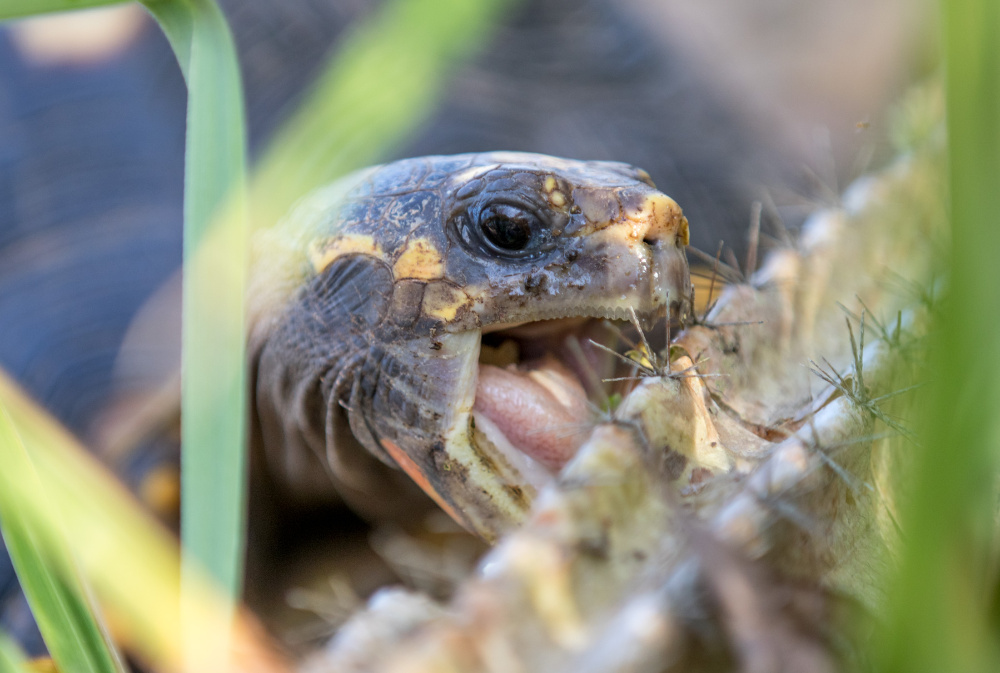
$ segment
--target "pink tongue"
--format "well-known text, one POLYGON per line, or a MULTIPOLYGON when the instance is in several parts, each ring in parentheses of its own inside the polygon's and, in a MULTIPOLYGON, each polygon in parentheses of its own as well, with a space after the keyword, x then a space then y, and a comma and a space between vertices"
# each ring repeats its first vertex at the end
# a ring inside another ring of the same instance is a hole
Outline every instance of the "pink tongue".
POLYGON ((574 455, 586 438, 590 416, 586 403, 586 394, 579 382, 565 367, 552 358, 547 358, 541 365, 527 372, 519 371, 512 366, 505 369, 483 363, 480 367, 474 410, 493 422, 514 447, 552 470, 558 470, 574 455))

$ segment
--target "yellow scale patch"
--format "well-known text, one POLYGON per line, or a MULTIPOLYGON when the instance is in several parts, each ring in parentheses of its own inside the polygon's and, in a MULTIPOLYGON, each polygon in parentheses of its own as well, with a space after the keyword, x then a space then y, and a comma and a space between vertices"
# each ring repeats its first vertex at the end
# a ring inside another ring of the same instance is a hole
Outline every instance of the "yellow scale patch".
POLYGON ((444 274, 444 260, 434 244, 428 238, 414 238, 409 241, 404 249, 397 258, 393 266, 395 280, 408 279, 433 280, 442 278, 444 274))
POLYGON ((437 318, 447 322, 454 320, 459 310, 471 303, 471 298, 467 293, 444 283, 432 283, 427 286, 424 294, 422 308, 425 315, 437 318))
POLYGON ((335 259, 348 254, 366 254, 382 260, 383 252, 380 246, 371 235, 355 234, 346 234, 310 247, 309 258, 317 274, 327 268, 335 259))
POLYGON ((545 178, 543 185, 543 191, 547 194, 550 204, 556 208, 563 208, 567 203, 567 197, 563 192, 557 190, 557 182, 554 176, 550 175, 545 178))
POLYGON ((632 238, 639 239, 647 237, 665 239, 671 236, 677 236, 681 245, 687 245, 689 241, 688 222, 677 203, 671 198, 661 193, 655 193, 649 195, 638 209, 625 212, 626 219, 632 226, 632 238))

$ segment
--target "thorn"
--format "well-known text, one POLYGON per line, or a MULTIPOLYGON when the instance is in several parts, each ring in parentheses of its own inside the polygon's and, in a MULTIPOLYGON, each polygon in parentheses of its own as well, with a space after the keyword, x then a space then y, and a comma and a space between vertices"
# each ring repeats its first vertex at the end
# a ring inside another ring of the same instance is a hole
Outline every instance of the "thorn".
MULTIPOLYGON (((600 398, 600 402, 605 405, 605 408, 610 408, 610 398, 598 374, 594 369, 592 364, 584 352, 578 338, 574 335, 569 335, 566 339, 566 344, 571 354, 580 364, 580 368, 587 380, 586 382, 600 398)), ((593 405, 588 398, 587 403, 593 405)))
POLYGON ((748 281, 756 270, 757 266, 757 259, 761 225, 762 203, 759 201, 754 201, 751 207, 751 220, 749 234, 749 239, 746 262, 745 273, 748 281))
POLYGON ((707 325, 711 327, 736 326, 761 325, 768 323, 766 320, 758 320, 756 321, 735 321, 712 323, 711 324, 705 323, 707 325))
MULTIPOLYGON (((630 306, 629 311, 630 319, 634 327, 638 330, 646 356, 650 360, 652 370, 658 375, 662 375, 662 369, 657 356, 651 347, 647 339, 644 331, 640 325, 634 308, 630 306)), ((668 344, 668 360, 667 367, 669 371, 669 341, 668 344)))
POLYGON ((668 288, 666 292, 665 303, 666 310, 665 319, 665 344, 667 360, 669 365, 671 341, 671 330, 670 301, 670 292, 668 288))
MULTIPOLYGON (((628 357, 614 350, 592 340, 587 340, 594 346, 611 354, 630 366, 633 366, 645 372, 650 376, 655 376, 656 372, 638 361, 628 357)), ((627 380, 625 379, 602 379, 603 382, 607 382, 617 380, 627 380)))
POLYGON ((713 295, 715 284, 718 274, 720 259, 722 253, 724 242, 720 240, 714 262, 713 270, 711 278, 708 296, 706 303, 706 308, 701 320, 703 322, 707 320, 707 316, 714 307, 713 299, 713 295))
POLYGON ((738 277, 738 282, 743 283, 746 281, 746 277, 740 269, 739 263, 732 249, 728 247, 725 251, 727 258, 727 262, 735 271, 738 277))
POLYGON ((927 382, 923 382, 914 384, 869 400, 870 403, 874 403, 886 400, 924 386, 927 382))
MULTIPOLYGON (((742 281, 742 274, 738 269, 723 261, 719 261, 717 267, 718 272, 720 276, 729 282, 734 283, 738 283, 742 281)), ((687 252, 702 261, 710 263, 714 263, 716 258, 707 254, 699 249, 689 246, 687 252)), ((728 256, 735 261, 735 257, 730 249, 726 249, 728 256)), ((720 242, 720 248, 722 247, 720 242)))
POLYGON ((769 190, 764 190, 763 197, 766 203, 764 204, 772 216, 769 221, 774 223, 774 227, 777 231, 778 238, 784 246, 791 248, 794 247, 791 235, 775 203, 772 195, 769 190))

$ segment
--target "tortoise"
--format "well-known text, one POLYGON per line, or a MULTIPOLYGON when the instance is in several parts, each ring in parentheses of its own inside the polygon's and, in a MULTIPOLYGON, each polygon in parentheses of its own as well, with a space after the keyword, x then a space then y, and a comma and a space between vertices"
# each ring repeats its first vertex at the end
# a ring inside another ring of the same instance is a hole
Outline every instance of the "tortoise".
POLYGON ((297 492, 337 487, 346 500, 363 510, 398 497, 399 482, 384 467, 399 467, 458 522, 489 541, 522 519, 538 486, 573 455, 574 446, 557 424, 587 417, 584 387, 570 370, 588 365, 567 355, 561 339, 588 319, 670 316, 683 319, 690 311, 691 286, 685 249, 689 239, 688 223, 676 201, 656 189, 646 172, 623 163, 567 160, 531 153, 491 152, 407 159, 365 170, 306 197, 281 224, 257 236, 250 288, 250 334, 257 448, 271 471, 297 492), (533 363, 503 368, 480 362, 483 336, 518 341, 533 363))
MULTIPOLYGON (((120 456, 107 450, 102 437, 105 421, 137 401, 156 396, 173 365, 174 345, 144 344, 129 361, 142 366, 122 370, 119 350, 134 315, 180 264, 184 86, 169 48, 154 26, 149 25, 110 61, 79 66, 33 64, 14 50, 8 33, 1 33, 0 89, 11 103, 0 111, 8 141, 0 172, 4 187, 0 210, 0 363, 65 424, 103 455, 140 494, 161 465, 174 468, 176 447, 170 436, 120 456)), ((532 0, 510 14, 479 57, 456 72, 435 115, 410 140, 392 150, 392 157, 479 151, 502 147, 579 157, 623 159, 644 166, 660 186, 685 204, 686 213, 701 224, 693 244, 713 250, 721 237, 740 251, 748 213, 763 184, 785 184, 786 167, 798 164, 797 155, 771 139, 784 133, 762 134, 749 115, 699 72, 675 45, 662 44, 610 0, 532 0)), ((345 21, 374 2, 318 3, 310 1, 222 0, 238 43, 246 78, 251 147, 259 149, 312 77, 345 21)), ((32 621, 0 543, 0 627, 32 621)), ((13 627, 32 653, 43 649, 36 631, 13 627)), ((177 322, 160 324, 157 335, 168 341, 177 331, 177 322)), ((367 507, 406 501, 398 497, 369 501, 367 507)))

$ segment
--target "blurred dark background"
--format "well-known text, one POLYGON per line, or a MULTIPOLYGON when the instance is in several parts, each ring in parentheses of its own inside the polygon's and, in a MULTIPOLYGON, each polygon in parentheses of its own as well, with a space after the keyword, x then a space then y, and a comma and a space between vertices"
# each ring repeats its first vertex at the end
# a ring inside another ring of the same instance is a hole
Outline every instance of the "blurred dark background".
MULTIPOLYGON (((579 158, 623 160, 642 167, 682 205, 692 224, 693 245, 712 253, 723 238, 741 260, 753 201, 763 202, 765 233, 795 228, 809 208, 834 198, 852 176, 889 156, 884 124, 887 106, 918 73, 930 49, 924 40, 922 5, 902 0, 869 3, 858 0, 704 0, 696 4, 677 0, 533 0, 517 4, 470 63, 458 64, 436 112, 408 142, 391 149, 385 158, 496 149, 525 150, 579 158)), ((179 334, 176 283, 160 291, 180 266, 185 98, 184 85, 170 49, 155 25, 136 4, 12 23, 0 31, 0 364, 85 441, 100 447, 113 414, 160 387, 176 368, 179 334)), ((295 108, 344 31, 380 4, 366 0, 222 0, 235 32, 244 69, 252 157, 295 108)), ((22 632, 30 619, 4 555, 0 554, 0 627, 22 632)))

